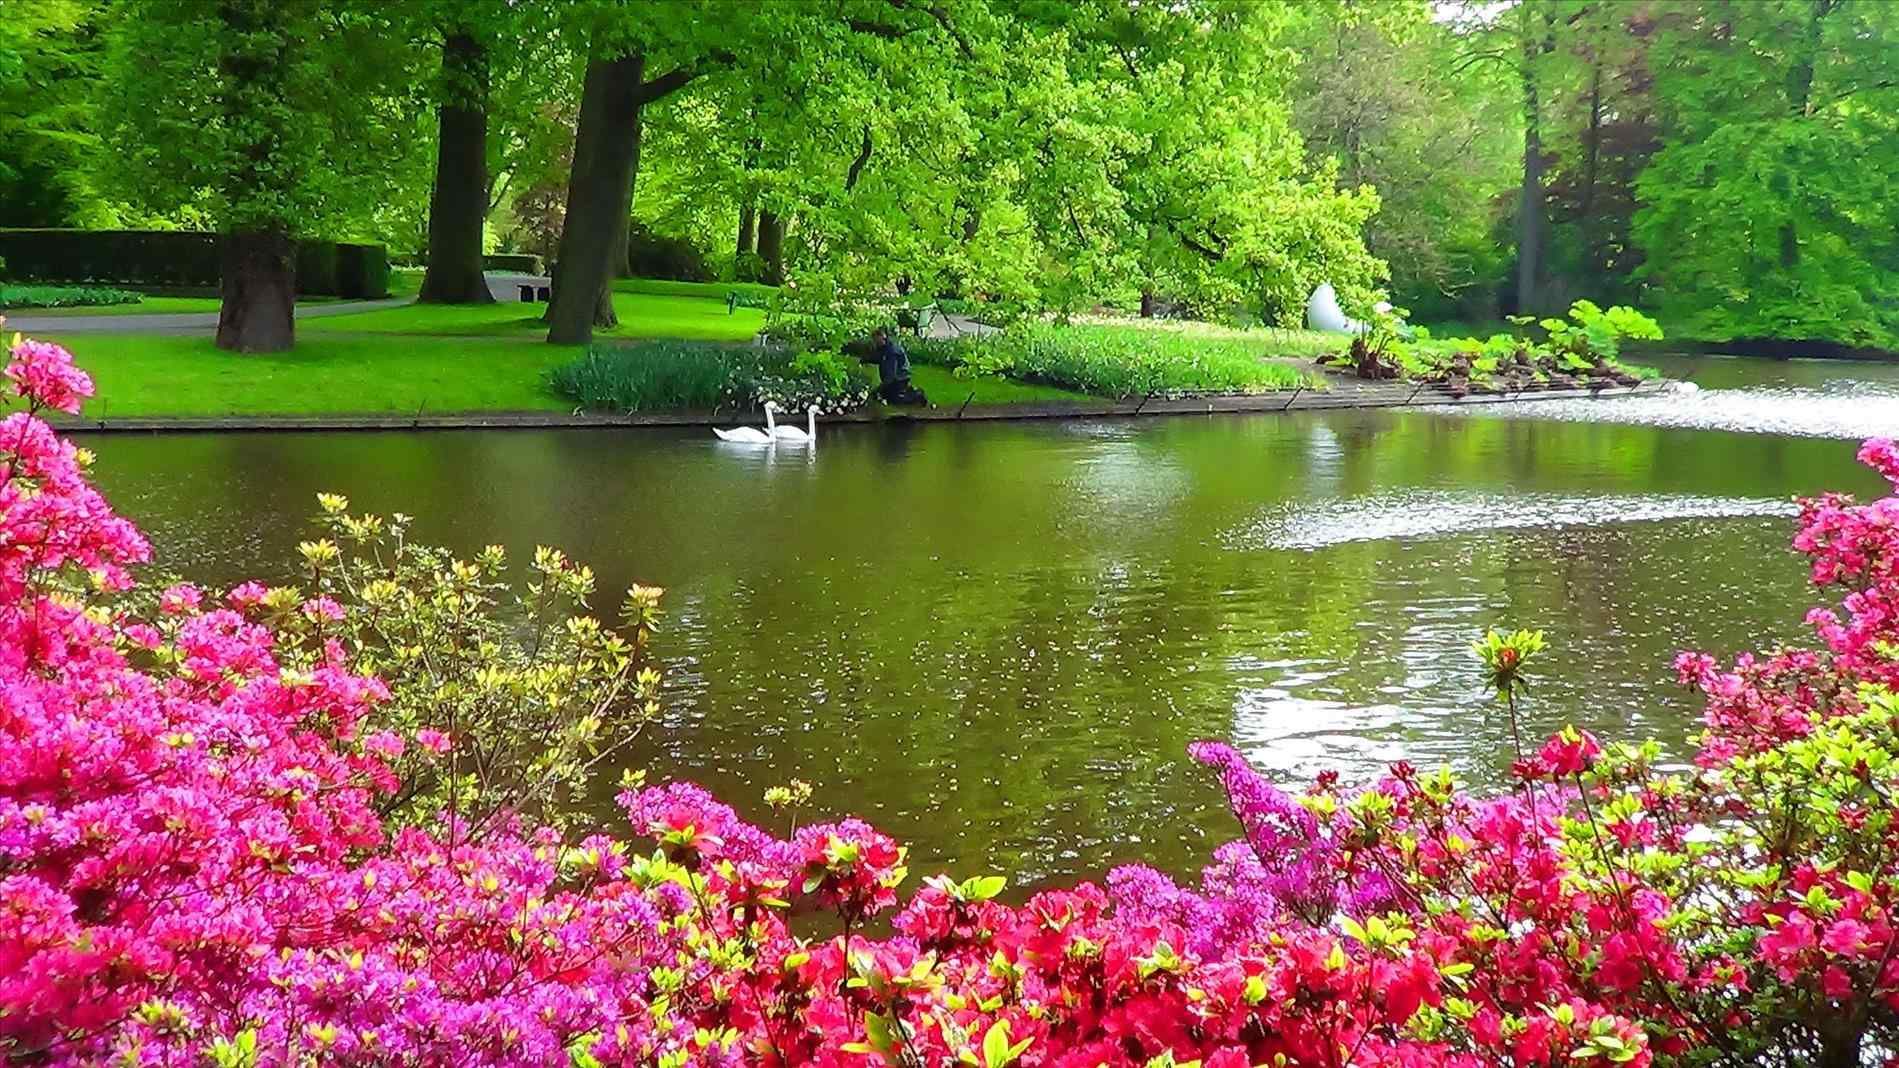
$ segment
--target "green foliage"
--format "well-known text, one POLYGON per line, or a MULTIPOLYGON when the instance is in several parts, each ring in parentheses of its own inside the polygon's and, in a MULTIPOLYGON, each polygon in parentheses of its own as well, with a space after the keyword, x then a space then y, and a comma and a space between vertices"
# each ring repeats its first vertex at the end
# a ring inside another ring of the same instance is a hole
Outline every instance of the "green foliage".
POLYGON ((1496 291, 1510 268, 1510 251, 1495 236, 1520 173, 1521 140, 1520 91, 1501 64, 1471 61, 1474 39, 1422 2, 1372 5, 1305 5, 1289 29, 1292 47, 1301 54, 1290 91, 1291 118, 1312 155, 1335 159, 1341 188, 1369 186, 1378 191, 1378 211, 1364 226, 1369 251, 1390 264, 1392 298, 1430 320, 1464 313, 1493 314, 1496 291))
POLYGON ((588 409, 613 411, 708 410, 757 407, 769 401, 787 413, 800 412, 814 403, 827 412, 843 412, 863 405, 875 385, 857 363, 829 353, 679 341, 656 341, 627 346, 595 345, 578 359, 554 370, 549 378, 554 389, 588 409))
POLYGON ((9 5, 0 22, 0 226, 114 226, 117 213, 101 194, 94 91, 103 54, 100 31, 108 13, 102 4, 80 0, 36 0, 9 5))
POLYGON ((1435 338, 1421 327, 1408 339, 1391 341, 1387 350, 1405 377, 1448 384, 1456 388, 1519 388, 1541 384, 1574 385, 1591 377, 1626 384, 1656 375, 1652 369, 1624 364, 1618 359, 1623 339, 1660 340, 1664 334, 1656 321, 1635 309, 1620 305, 1604 310, 1592 302, 1580 299, 1572 306, 1567 319, 1512 316, 1516 333, 1498 333, 1484 339, 1469 337, 1435 338))
POLYGON ((112 23, 101 91, 102 133, 114 147, 113 165, 106 174, 121 195, 157 213, 209 223, 220 232, 255 231, 298 235, 366 229, 379 207, 416 196, 393 163, 428 142, 415 136, 426 112, 425 100, 400 93, 416 59, 405 36, 391 32, 376 7, 342 0, 230 0, 215 4, 136 4, 112 23))
POLYGON ((1650 258, 1644 276, 1659 289, 1661 307, 1696 336, 1720 340, 1756 337, 1810 338, 1899 349, 1899 308, 1890 300, 1899 282, 1899 79, 1899 8, 1886 3, 1773 0, 1736 4, 1697 0, 1659 36, 1653 64, 1670 132, 1637 184, 1642 204, 1636 231, 1650 258))
POLYGON ((955 368, 960 377, 998 376, 1117 398, 1150 395, 1172 396, 1195 392, 1242 393, 1292 389, 1306 384, 1306 378, 1297 368, 1271 359, 1266 341, 1211 338, 1131 327, 1033 322, 993 334, 953 339, 920 339, 908 345, 912 360, 955 368))
POLYGON ((452 743, 444 760, 424 751, 400 758, 406 790, 388 802, 391 815, 406 822, 424 822, 447 810, 473 838, 495 820, 516 813, 558 825, 571 818, 594 767, 633 739, 658 713, 659 673, 648 664, 647 645, 659 622, 660 589, 635 585, 628 593, 617 629, 588 614, 594 575, 556 549, 536 548, 524 592, 507 583, 507 557, 501 546, 487 546, 470 560, 411 540, 408 516, 349 515, 344 497, 319 497, 324 538, 299 544, 308 590, 275 589, 261 595, 281 633, 300 635, 312 644, 339 639, 357 664, 386 681, 391 697, 378 709, 378 720, 404 737, 415 737, 419 728, 441 729, 452 743), (305 610, 306 596, 329 596, 344 610, 334 621, 305 610))
POLYGON ((127 290, 96 286, 45 286, 0 284, 0 309, 55 308, 136 304, 142 299, 139 293, 127 290))
POLYGON ((627 273, 641 278, 693 282, 707 282, 713 280, 715 273, 709 265, 703 252, 688 239, 656 233, 643 223, 635 222, 629 231, 628 258, 624 268, 627 273))

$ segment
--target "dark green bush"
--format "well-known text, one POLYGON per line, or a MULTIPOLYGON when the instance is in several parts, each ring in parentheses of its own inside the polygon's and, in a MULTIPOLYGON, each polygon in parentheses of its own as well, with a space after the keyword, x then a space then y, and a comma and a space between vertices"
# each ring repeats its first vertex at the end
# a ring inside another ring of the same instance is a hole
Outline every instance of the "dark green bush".
POLYGON ((697 282, 713 281, 715 276, 703 252, 686 239, 658 234, 642 223, 634 222, 629 232, 627 274, 634 277, 697 282))
MULTIPOLYGON (((9 276, 13 281, 52 283, 111 283, 159 287, 217 288, 221 279, 218 235, 199 231, 167 231, 39 229, 0 229, 0 255, 8 264, 9 276)), ((387 258, 382 246, 307 240, 298 242, 298 291, 303 294, 378 298, 387 294, 387 258)))
POLYGON ((96 286, 48 286, 0 284, 0 309, 52 308, 116 305, 138 303, 142 297, 139 293, 121 289, 96 286))
POLYGON ((539 255, 531 253, 492 253, 483 255, 483 269, 488 271, 513 272, 535 275, 544 274, 544 267, 542 259, 539 255))
POLYGON ((333 244, 322 242, 299 242, 297 249, 297 288, 300 293, 311 293, 329 295, 340 295, 337 275, 338 260, 337 247, 333 244))
MULTIPOLYGON (((384 246, 371 244, 338 243, 334 246, 336 257, 334 296, 356 299, 379 299, 389 295, 389 265, 384 246)), ((316 292, 307 287, 299 286, 305 292, 316 292)))

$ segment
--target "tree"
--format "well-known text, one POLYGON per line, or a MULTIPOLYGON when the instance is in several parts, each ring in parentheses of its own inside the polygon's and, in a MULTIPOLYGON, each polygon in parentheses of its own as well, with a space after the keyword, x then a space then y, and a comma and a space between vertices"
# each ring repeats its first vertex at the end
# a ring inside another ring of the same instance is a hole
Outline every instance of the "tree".
POLYGON ((0 225, 38 227, 113 223, 115 214, 97 189, 93 155, 99 144, 93 130, 95 85, 103 53, 98 6, 71 0, 39 0, 35 3, 12 6, 0 21, 0 225))
POLYGON ((442 79, 436 164, 430 201, 427 256, 429 261, 417 298, 424 303, 489 303, 494 299, 482 271, 483 229, 489 201, 487 110, 490 84, 489 44, 464 21, 445 31, 442 41, 442 79))
POLYGON ((190 206, 212 220, 220 236, 222 302, 216 340, 219 347, 244 352, 283 351, 294 343, 295 240, 351 218, 362 219, 382 198, 389 173, 381 142, 414 128, 409 116, 398 108, 378 108, 406 70, 402 41, 392 41, 370 12, 337 0, 219 0, 215 3, 138 5, 115 29, 108 76, 110 131, 123 152, 123 166, 115 175, 129 195, 161 211, 190 206))
POLYGON ((1301 57, 1291 91, 1292 120, 1311 154, 1335 159, 1341 187, 1377 189, 1380 210, 1366 225, 1365 240, 1370 251, 1390 264, 1393 300, 1421 321, 1496 317, 1496 296, 1510 257, 1494 236, 1507 211, 1503 201, 1516 192, 1522 145, 1517 88, 1499 63, 1463 62, 1469 39, 1423 4, 1350 3, 1337 12, 1315 7, 1292 28, 1291 49, 1301 57))
POLYGON ((1663 116, 1663 146, 1636 183, 1641 203, 1635 230, 1648 258, 1643 276, 1659 287, 1662 306, 1696 335, 1713 338, 1809 338, 1899 348, 1899 312, 1890 299, 1899 289, 1899 244, 1892 207, 1899 198, 1899 10, 1890 4, 1857 0, 1699 0, 1668 7, 1655 43, 1658 99, 1663 116))

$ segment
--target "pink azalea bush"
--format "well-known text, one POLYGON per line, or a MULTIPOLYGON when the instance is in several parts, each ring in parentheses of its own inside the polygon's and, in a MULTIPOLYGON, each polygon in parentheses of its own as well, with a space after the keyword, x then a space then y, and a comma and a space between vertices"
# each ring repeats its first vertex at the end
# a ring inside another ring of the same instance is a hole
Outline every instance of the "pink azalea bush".
MULTIPOLYGON (((1899 949, 1892 912, 1899 887, 1899 706, 1892 694, 1899 649, 1899 499, 1808 501, 1797 539, 1818 584, 1847 590, 1839 607, 1812 616, 1822 646, 1719 661, 1686 653, 1680 676, 1707 695, 1708 734, 1690 766, 1570 729, 1523 753, 1512 789, 1488 798, 1402 764, 1356 788, 1328 776, 1296 793, 1267 783, 1230 746, 1201 742, 1190 756, 1216 773, 1242 831, 1190 886, 1138 865, 1010 905, 996 876, 929 876, 906 898, 904 848, 854 818, 770 834, 690 783, 626 789, 627 836, 574 831, 481 797, 547 801, 537 792, 467 793, 453 755, 484 740, 426 719, 428 675, 353 621, 399 592, 341 581, 337 556, 318 550, 310 591, 139 586, 147 544, 87 483, 85 457, 30 409, 74 407, 91 385, 58 346, 19 342, 6 374, 31 408, 0 421, 0 1052, 30 1064, 910 1065, 1049 1066, 1860 1064, 1899 1048, 1899 949), (418 788, 440 807, 416 815, 418 788)), ((1899 486, 1899 448, 1876 440, 1860 456, 1899 486)), ((650 630, 656 590, 635 598, 650 630)))

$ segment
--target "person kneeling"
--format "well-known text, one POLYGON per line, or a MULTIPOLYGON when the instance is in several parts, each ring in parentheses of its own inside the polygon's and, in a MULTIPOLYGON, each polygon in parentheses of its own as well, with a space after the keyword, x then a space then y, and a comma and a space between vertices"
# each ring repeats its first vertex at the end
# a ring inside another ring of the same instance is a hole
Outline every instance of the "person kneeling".
POLYGON ((928 402, 924 393, 911 383, 909 360, 905 351, 894 339, 886 328, 878 326, 872 334, 873 350, 864 362, 876 362, 879 368, 880 384, 876 393, 887 405, 927 406, 928 402))

